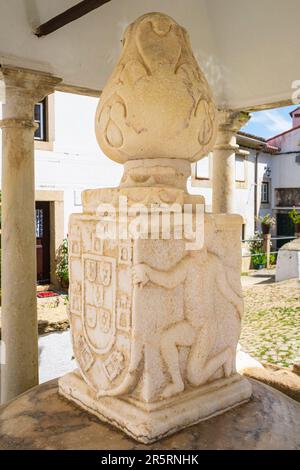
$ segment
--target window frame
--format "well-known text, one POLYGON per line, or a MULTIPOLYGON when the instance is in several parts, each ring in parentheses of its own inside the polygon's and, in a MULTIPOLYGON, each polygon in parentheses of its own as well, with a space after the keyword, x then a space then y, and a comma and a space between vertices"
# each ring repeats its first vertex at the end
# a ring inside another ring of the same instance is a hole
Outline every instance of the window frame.
POLYGON ((210 181, 211 179, 211 152, 202 159, 207 158, 208 158, 208 176, 200 176, 198 173, 198 163, 201 159, 196 162, 195 163, 195 180, 200 181, 210 181))
POLYGON ((262 181, 261 186, 261 204, 269 204, 270 200, 270 186, 269 181, 262 181), (268 189, 265 191, 264 187, 268 189), (266 200, 264 197, 266 194, 266 200))
POLYGON ((245 239, 246 235, 246 223, 244 222, 242 223, 241 232, 241 241, 242 243, 245 239))
POLYGON ((35 150, 54 151, 55 131, 55 93, 51 93, 51 94, 47 96, 43 101, 45 101, 44 112, 44 127, 45 125, 44 141, 37 138, 34 139, 34 146, 35 150))
POLYGON ((34 136, 34 140, 40 142, 46 142, 48 141, 48 137, 47 133, 48 125, 47 104, 47 98, 44 98, 43 100, 35 104, 35 109, 37 105, 40 109, 40 118, 39 120, 35 119, 34 120, 35 123, 39 124, 39 128, 37 129, 36 130, 34 136), (40 133, 41 137, 37 136, 36 135, 37 130, 40 130, 40 133))
POLYGON ((246 161, 244 155, 240 155, 236 154, 235 157, 235 182, 238 183, 245 184, 246 182, 246 161), (237 176, 237 161, 241 162, 243 165, 243 179, 239 179, 237 176))

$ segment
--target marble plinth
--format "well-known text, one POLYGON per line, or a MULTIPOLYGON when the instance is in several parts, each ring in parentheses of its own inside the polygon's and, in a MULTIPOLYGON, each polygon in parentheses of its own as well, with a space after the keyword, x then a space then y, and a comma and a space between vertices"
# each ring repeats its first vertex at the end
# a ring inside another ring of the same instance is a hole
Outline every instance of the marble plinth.
POLYGON ((153 403, 144 403, 129 397, 104 397, 98 398, 91 391, 78 372, 75 371, 59 379, 59 393, 76 404, 83 407, 87 411, 93 414, 103 421, 111 423, 138 441, 147 444, 174 433, 180 429, 210 418, 248 401, 251 394, 251 386, 248 380, 237 374, 231 377, 219 380, 195 389, 191 388, 178 396, 153 403))

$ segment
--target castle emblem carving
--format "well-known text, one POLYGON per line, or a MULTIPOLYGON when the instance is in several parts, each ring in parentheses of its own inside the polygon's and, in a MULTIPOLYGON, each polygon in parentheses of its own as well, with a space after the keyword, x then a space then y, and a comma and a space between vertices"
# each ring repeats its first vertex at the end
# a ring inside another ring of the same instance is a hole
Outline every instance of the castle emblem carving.
POLYGON ((98 394, 112 394, 123 385, 124 390, 128 388, 125 381, 132 382, 127 377, 131 356, 132 310, 132 283, 131 279, 132 251, 132 246, 130 241, 112 244, 110 240, 101 239, 97 234, 97 220, 76 215, 77 221, 77 231, 70 231, 69 243, 72 247, 75 240, 82 248, 81 256, 74 257, 70 252, 70 271, 71 275, 70 298, 70 311, 72 327, 72 332, 75 354, 81 373, 86 380, 98 394), (126 292, 122 291, 119 285, 121 281, 129 286, 126 292))

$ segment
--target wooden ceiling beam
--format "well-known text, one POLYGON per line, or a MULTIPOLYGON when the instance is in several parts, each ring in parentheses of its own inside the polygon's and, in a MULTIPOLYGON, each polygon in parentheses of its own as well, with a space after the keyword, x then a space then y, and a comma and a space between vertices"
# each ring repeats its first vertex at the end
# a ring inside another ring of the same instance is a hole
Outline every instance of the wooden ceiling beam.
POLYGON ((93 10, 98 8, 104 4, 109 2, 111 0, 84 0, 39 26, 35 31, 34 34, 39 37, 45 36, 80 18, 93 10))

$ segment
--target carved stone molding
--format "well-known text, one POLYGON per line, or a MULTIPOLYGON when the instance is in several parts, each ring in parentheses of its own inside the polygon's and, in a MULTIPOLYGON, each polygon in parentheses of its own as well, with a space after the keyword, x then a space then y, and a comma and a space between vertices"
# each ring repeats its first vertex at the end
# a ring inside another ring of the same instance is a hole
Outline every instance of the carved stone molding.
POLYGON ((119 187, 147 187, 156 186, 176 188, 186 190, 186 182, 191 170, 189 162, 184 160, 162 158, 158 159, 153 159, 131 160, 125 163, 124 168, 124 173, 119 187))
POLYGON ((24 69, 15 67, 3 66, 0 65, 0 78, 4 83, 4 100, 5 118, 16 118, 16 114, 19 118, 21 117, 25 120, 33 118, 33 108, 34 104, 40 101, 49 94, 55 91, 56 86, 61 82, 61 79, 52 75, 47 73, 24 69))
POLYGON ((10 118, 12 119, 4 119, 0 120, 0 128, 4 129, 7 128, 12 128, 17 129, 15 128, 24 129, 31 129, 35 130, 38 126, 33 120, 27 119, 29 120, 23 119, 16 119, 10 118))
POLYGON ((242 127, 247 123, 250 118, 249 113, 242 111, 221 110, 218 112, 219 116, 219 123, 217 135, 216 142, 214 146, 214 150, 217 149, 231 150, 236 150, 240 147, 236 143, 235 135, 241 127, 242 127))

